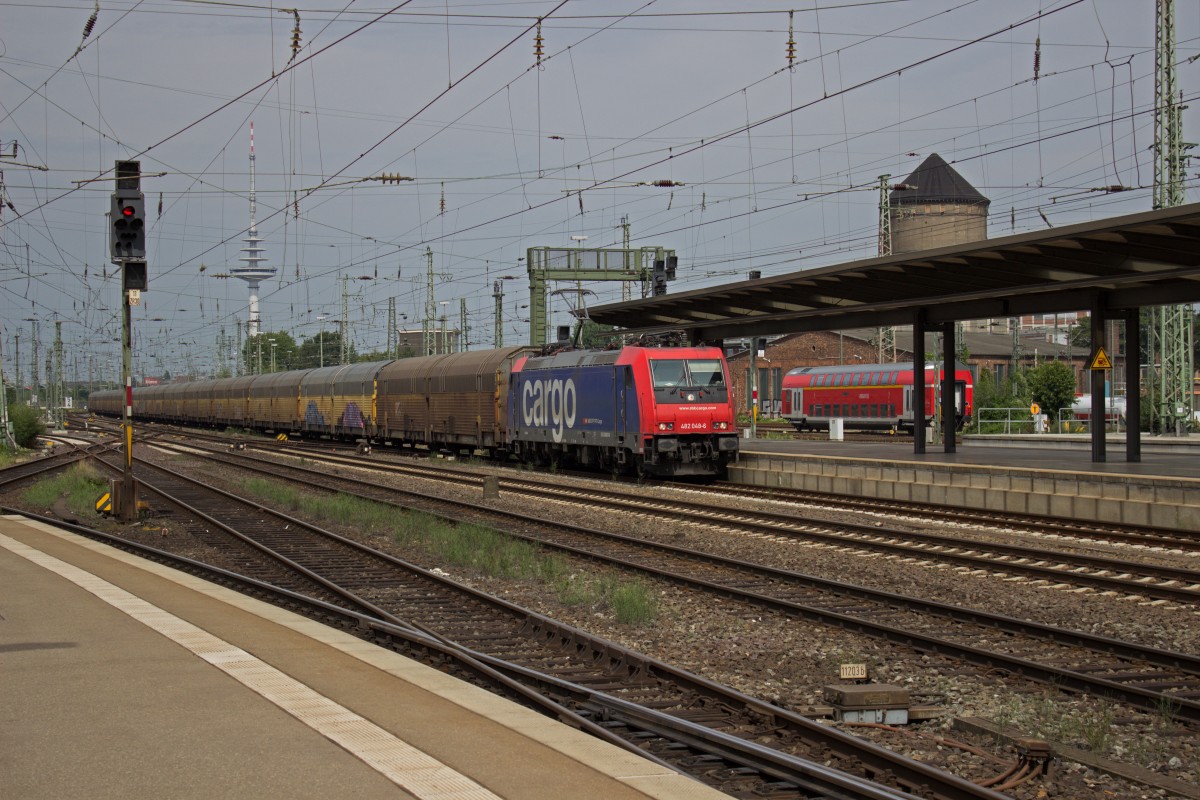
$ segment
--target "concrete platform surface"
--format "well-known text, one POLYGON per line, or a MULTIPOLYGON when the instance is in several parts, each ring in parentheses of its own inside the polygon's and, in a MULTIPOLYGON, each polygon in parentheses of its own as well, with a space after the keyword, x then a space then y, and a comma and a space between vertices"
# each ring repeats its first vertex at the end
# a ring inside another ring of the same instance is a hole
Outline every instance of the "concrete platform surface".
POLYGON ((954 453, 945 453, 943 444, 927 444, 925 454, 915 454, 911 437, 897 437, 895 441, 749 440, 740 442, 743 454, 807 455, 932 464, 990 466, 1008 469, 1042 470, 1149 477, 1200 479, 1200 435, 1184 438, 1143 436, 1143 450, 1140 462, 1130 462, 1126 458, 1123 434, 1109 436, 1105 462, 1092 462, 1089 439, 1085 436, 1045 434, 1038 436, 964 436, 954 453))
POLYGON ((14 516, 0 517, 0 798, 75 798, 137 800, 176 798, 421 798, 429 800, 592 797, 620 800, 706 800, 726 795, 437 671, 291 613, 107 547, 14 516))

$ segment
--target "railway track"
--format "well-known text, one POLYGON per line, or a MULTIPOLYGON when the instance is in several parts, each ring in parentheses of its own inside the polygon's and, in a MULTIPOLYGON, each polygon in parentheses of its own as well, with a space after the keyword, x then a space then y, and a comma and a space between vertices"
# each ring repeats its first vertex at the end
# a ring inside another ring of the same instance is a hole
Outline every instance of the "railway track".
MULTIPOLYGON (((1186 553, 1200 553, 1200 533, 1159 528, 1017 513, 993 509, 975 509, 781 488, 773 488, 724 483, 710 483, 699 486, 686 483, 665 484, 682 492, 690 491, 708 498, 714 495, 739 500, 756 500, 840 512, 857 512, 912 520, 927 525, 932 522, 1038 535, 1054 539, 1087 543, 1120 544, 1146 549, 1175 550, 1186 553)), ((377 450, 370 461, 364 462, 354 446, 327 441, 297 440, 282 442, 252 436, 237 438, 240 445, 256 451, 297 454, 334 461, 340 456, 352 460, 339 462, 361 466, 396 462, 399 451, 377 450)), ((192 441, 199 440, 228 445, 234 438, 156 424, 149 428, 164 436, 174 434, 192 441)), ((428 470, 442 470, 439 474, 449 479, 461 478, 464 483, 481 480, 476 472, 428 464, 428 470)), ((398 456, 415 469, 421 466, 413 456, 398 456)), ((522 480, 530 480, 517 469, 507 470, 522 480)), ((579 476, 596 479, 595 472, 579 476)))
MULTIPOLYGON (((464 502, 433 498, 418 491, 408 492, 297 465, 264 464, 246 465, 247 457, 215 453, 205 457, 339 492, 499 527, 513 535, 577 556, 602 562, 802 618, 880 638, 985 668, 1002 670, 1062 688, 1120 700, 1149 711, 1171 708, 1174 715, 1195 725, 1200 718, 1200 658, 1038 624, 1017 619, 835 582, 689 549, 464 502)), ((195 452, 189 448, 170 446, 180 452, 195 452)))
POLYGON ((442 647, 457 647, 511 679, 548 695, 568 713, 623 739, 634 751, 646 753, 736 796, 777 797, 899 798, 898 791, 933 798, 1001 798, 997 793, 788 712, 471 589, 380 552, 138 459, 138 478, 144 491, 153 492, 210 525, 221 516, 220 534, 206 533, 208 544, 216 534, 237 540, 228 555, 235 572, 257 573, 260 585, 284 585, 291 595, 324 594, 354 613, 436 639, 442 647))
MULTIPOLYGON (((1048 549, 965 538, 961 531, 953 535, 888 528, 880 524, 862 525, 798 516, 795 511, 783 512, 735 509, 726 504, 645 496, 635 492, 543 480, 515 475, 500 477, 500 488, 532 497, 578 503, 587 502, 598 508, 632 511, 694 526, 719 526, 725 530, 836 547, 852 547, 866 552, 949 564, 965 570, 1004 576, 1020 575, 1030 580, 1188 605, 1200 605, 1200 571, 1048 549)), ((415 463, 401 463, 309 450, 299 453, 267 446, 267 452, 298 456, 323 463, 455 482, 467 486, 482 486, 484 478, 476 471, 415 463)), ((1151 548, 1185 550, 1176 544, 1185 537, 1160 537, 1157 532, 1140 536, 1126 532, 1117 537, 1119 543, 1151 548)), ((1052 524, 1032 526, 1032 532, 1042 535, 1061 529, 1052 524)), ((1200 538, 1193 541, 1200 551, 1200 538)))

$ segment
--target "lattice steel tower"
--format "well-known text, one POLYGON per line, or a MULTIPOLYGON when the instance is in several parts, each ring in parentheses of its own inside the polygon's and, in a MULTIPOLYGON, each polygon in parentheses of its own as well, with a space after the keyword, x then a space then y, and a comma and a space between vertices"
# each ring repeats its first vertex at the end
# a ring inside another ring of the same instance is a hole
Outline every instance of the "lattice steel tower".
MULTIPOLYGON (((1151 391, 1157 393, 1157 402, 1150 403, 1154 429, 1160 432, 1183 432, 1194 411, 1193 310, 1187 305, 1154 307, 1151 313, 1151 369, 1158 373, 1148 376, 1151 391)), ((1174 0, 1156 0, 1154 187, 1154 209, 1178 206, 1184 202, 1184 171, 1187 145, 1182 141, 1182 104, 1177 92, 1175 69, 1175 27, 1174 0)))

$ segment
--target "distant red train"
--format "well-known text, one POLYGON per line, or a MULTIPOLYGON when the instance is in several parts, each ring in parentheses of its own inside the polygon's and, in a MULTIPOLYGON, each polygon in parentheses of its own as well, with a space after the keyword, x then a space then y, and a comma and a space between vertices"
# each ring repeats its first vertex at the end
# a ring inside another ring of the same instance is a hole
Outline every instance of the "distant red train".
MULTIPOLYGON (((910 432, 914 429, 913 403, 914 387, 914 364, 910 363, 862 364, 797 368, 787 372, 782 383, 782 415, 799 430, 828 429, 831 419, 841 419, 847 429, 892 429, 910 432)), ((973 412, 973 382, 970 369, 958 364, 954 377, 954 403, 956 428, 961 429, 973 412)), ((931 420, 938 411, 938 394, 943 371, 927 364, 925 380, 925 407, 927 420, 931 420)))

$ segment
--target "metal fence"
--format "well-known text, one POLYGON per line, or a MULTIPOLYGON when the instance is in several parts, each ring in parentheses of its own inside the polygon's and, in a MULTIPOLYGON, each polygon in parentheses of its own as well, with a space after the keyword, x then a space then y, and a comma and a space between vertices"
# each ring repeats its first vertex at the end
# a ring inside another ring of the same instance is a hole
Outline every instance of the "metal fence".
MULTIPOLYGON (((1059 409, 1054 416, 1053 425, 1047 415, 1032 415, 1028 407, 976 408, 974 419, 977 434, 1005 435, 1043 433, 1088 433, 1091 429, 1091 419, 1073 419, 1073 410, 1069 407, 1059 409), (1041 431, 1037 430, 1041 422, 1041 431)), ((1115 416, 1106 421, 1106 429, 1119 433, 1125 429, 1123 417, 1115 416)))

